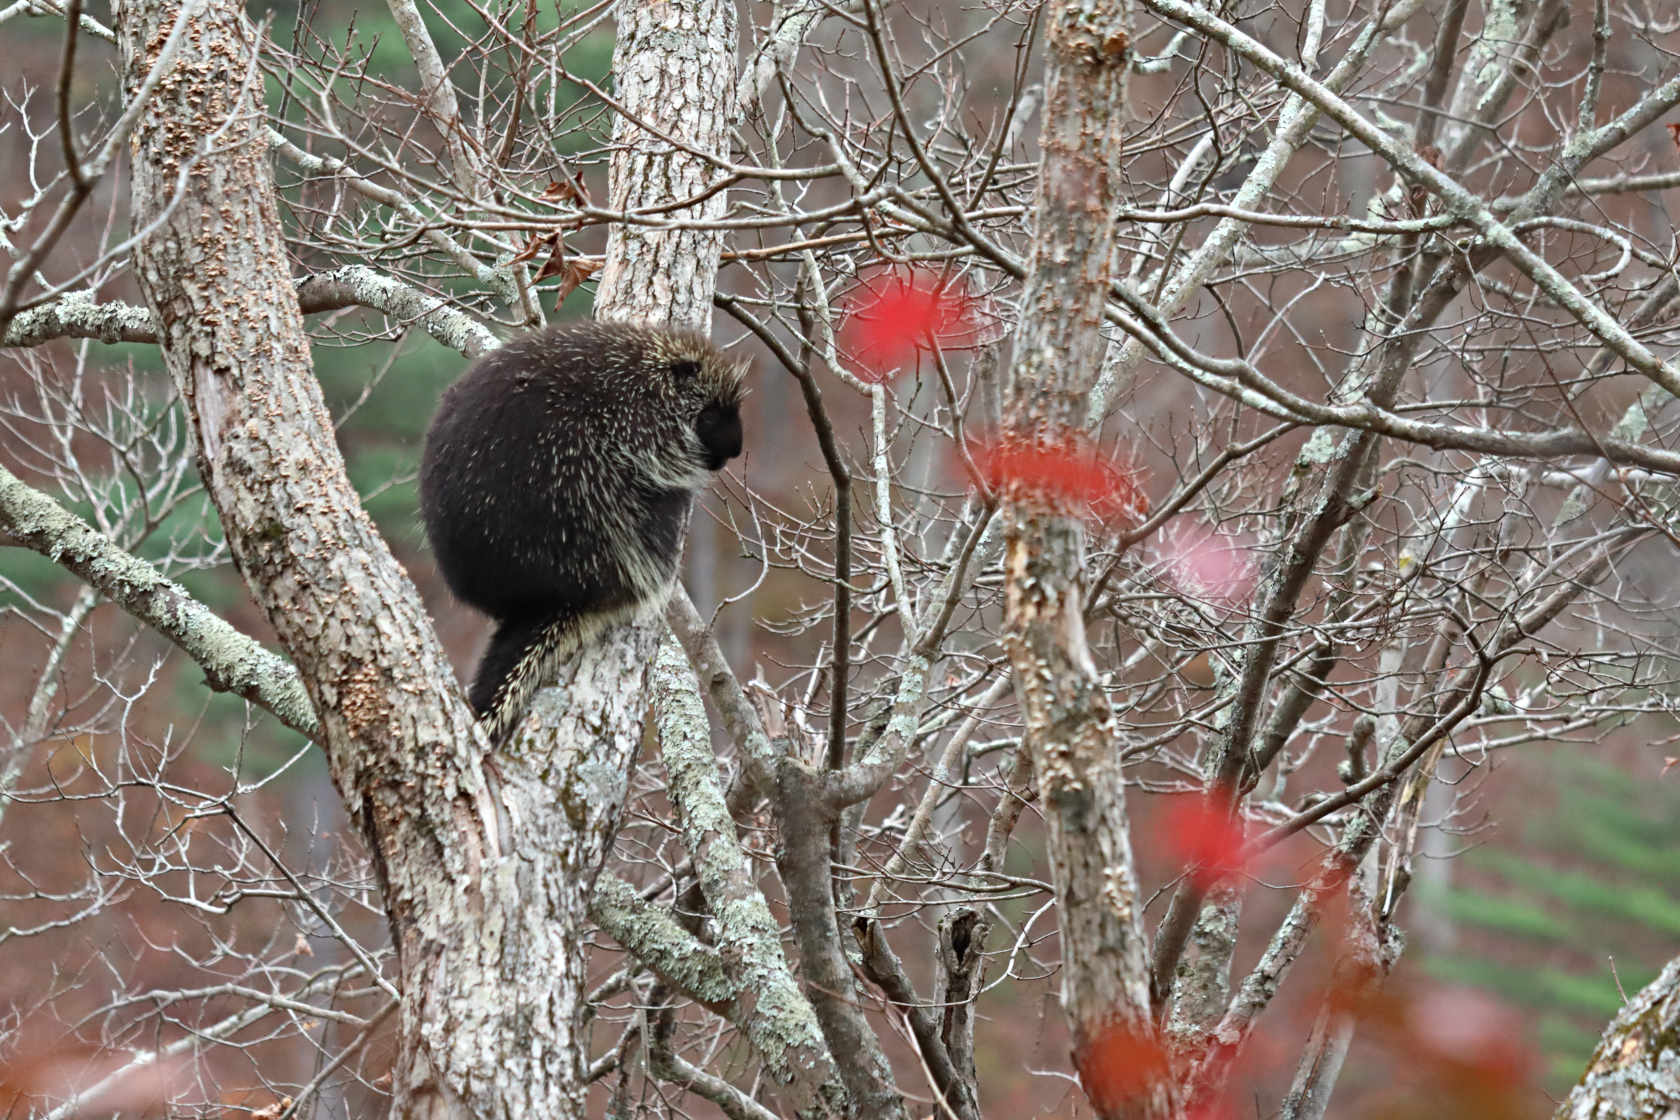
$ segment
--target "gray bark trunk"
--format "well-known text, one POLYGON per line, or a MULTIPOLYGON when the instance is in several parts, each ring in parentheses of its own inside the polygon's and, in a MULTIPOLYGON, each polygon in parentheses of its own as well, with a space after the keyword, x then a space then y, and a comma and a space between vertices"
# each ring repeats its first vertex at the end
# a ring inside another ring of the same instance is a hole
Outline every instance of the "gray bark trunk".
MULTIPOLYGON (((627 111, 615 123, 610 178, 610 207, 621 212, 668 204, 697 194, 719 176, 715 164, 694 152, 709 153, 728 160, 736 62, 736 12, 729 0, 626 0, 617 9, 618 33, 613 64, 616 97, 627 111), (663 136, 650 134, 634 121, 650 122, 663 136), (681 142, 677 148, 661 136, 681 142)), ((722 231, 665 228, 615 223, 610 229, 596 300, 597 318, 668 322, 704 331, 709 328, 722 242, 722 231)), ((728 192, 718 191, 698 205, 671 212, 670 217, 712 222, 725 216, 728 192)))
POLYGON ((1556 1111, 1555 1120, 1675 1120, 1680 1117, 1680 958, 1670 961, 1660 975, 1629 1001, 1606 1029, 1579 1083, 1556 1111))
MULTIPOLYGON (((1112 711, 1095 673, 1082 626, 1083 531, 1079 517, 1031 495, 1015 495, 1005 561, 1009 651, 1041 797, 1060 915, 1063 959, 1062 999, 1072 1033, 1075 1065, 1098 1113, 1104 1117, 1165 1117, 1173 1111, 1170 1078, 1111 1068, 1149 1050, 1155 1035, 1149 1000, 1147 960, 1112 711)), ((1056 448, 1081 429, 1087 397, 1102 363, 1105 345, 1099 329, 1112 271, 1128 44, 1125 0, 1053 3, 1048 14, 1049 46, 1036 233, 1026 283, 1006 420, 1012 439, 1056 448)))
MULTIPOLYGON (((316 380, 283 242, 261 110, 255 36, 237 6, 218 0, 196 13, 188 45, 148 106, 135 138, 134 223, 150 231, 137 252, 137 270, 168 365, 193 418, 201 471, 240 570, 305 682, 336 783, 376 856, 398 956, 403 997, 392 1114, 401 1116, 582 1117, 586 1045, 577 1028, 583 993, 582 929, 591 887, 615 831, 641 726, 657 633, 651 627, 623 627, 574 661, 509 746, 484 766, 485 748, 418 596, 363 510, 348 481, 316 380)), ((717 260, 716 245, 667 247, 687 261, 686 284, 663 303, 657 284, 603 293, 603 309, 621 316, 702 324, 717 260)), ((131 93, 181 7, 172 0, 134 0, 118 10, 126 79, 131 93)), ((644 115, 689 141, 714 147, 726 133, 721 98, 686 106, 667 94, 644 115)), ((728 89, 730 62, 645 37, 682 60, 638 64, 672 79, 707 80, 728 89)), ((654 158, 642 144, 623 205, 642 205, 657 182, 644 165, 654 158)), ((734 50, 728 18, 690 4, 683 12, 718 43, 734 50)))
MULTIPOLYGON (((135 133, 133 223, 150 231, 136 250, 136 269, 169 369, 189 410, 197 439, 199 467, 240 571, 298 669, 320 720, 318 736, 341 792, 379 864, 405 991, 419 992, 474 936, 487 909, 484 886, 504 855, 471 716, 453 689, 438 688, 453 675, 417 594, 363 510, 348 480, 317 383, 284 248, 260 103, 255 34, 236 5, 214 1, 198 12, 178 63, 160 83, 135 133)), ((464 1102, 482 1090, 429 1028, 429 1000, 404 1001, 395 1092, 398 1112, 416 1115, 465 1114, 464 1102)), ((136 0, 117 9, 129 92, 151 64, 160 36, 180 10, 172 0, 136 0)))

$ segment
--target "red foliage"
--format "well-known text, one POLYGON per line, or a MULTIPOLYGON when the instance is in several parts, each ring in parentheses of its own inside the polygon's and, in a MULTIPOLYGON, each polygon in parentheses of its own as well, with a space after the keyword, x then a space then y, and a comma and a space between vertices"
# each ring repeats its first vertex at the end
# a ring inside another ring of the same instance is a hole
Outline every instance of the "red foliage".
POLYGON ((1464 988, 1432 988, 1411 1000, 1408 1021, 1411 1036, 1422 1053, 1441 1070, 1448 1083, 1476 1095, 1491 1093, 1502 1097, 1521 1086, 1535 1070, 1535 1055, 1524 1041, 1524 1025, 1517 1013, 1482 993, 1464 988))
POLYGON ((1184 519, 1175 519, 1160 535, 1155 547, 1162 564, 1162 575, 1166 582, 1195 597, 1227 602, 1246 596, 1254 584, 1255 571, 1242 540, 1223 537, 1207 525, 1184 519))
POLYGON ((1531 1084, 1538 1063, 1519 1015, 1487 995, 1468 988, 1430 986, 1422 989, 1382 989, 1351 1009, 1362 1021, 1362 1028, 1408 1071, 1409 1086, 1397 1086, 1405 1098, 1378 1110, 1381 1116, 1408 1119, 1438 1114, 1443 1100, 1451 1102, 1455 1115, 1474 1116, 1488 1120, 1518 1120, 1532 1114, 1531 1084))
POLYGON ((1246 830, 1240 817, 1234 818, 1222 808, 1223 798, 1206 799, 1200 796, 1178 797, 1165 814, 1161 837, 1177 858, 1182 860, 1193 882, 1204 890, 1244 873, 1246 861, 1246 830))
POLYGON ((1099 1117, 1116 1114, 1148 1096, 1168 1075, 1168 1060, 1161 1041, 1151 1025, 1116 1022, 1075 1053, 1074 1062, 1084 1089, 1099 1117))
POLYGON ((920 350, 949 345, 953 336, 968 328, 972 309, 967 296, 929 270, 913 269, 905 270, 884 270, 865 276, 848 300, 840 344, 860 366, 866 379, 881 382, 915 359, 920 350))
MULTIPOLYGON (((1122 1116, 1143 1102, 1171 1077, 1170 1062, 1163 1044, 1152 1026, 1116 1022, 1073 1058, 1085 1091, 1098 1116, 1122 1116)), ((1236 1120, 1236 1113, 1228 1101, 1216 1098, 1185 1107, 1175 1114, 1177 1120, 1236 1120)))
POLYGON ((1478 1120, 1527 1120, 1544 1110, 1544 1096, 1536 1083, 1540 1063, 1522 1016, 1487 993, 1471 988, 1391 980, 1371 973, 1370 943, 1362 954, 1349 940, 1374 937, 1369 916, 1349 913, 1352 901, 1342 894, 1341 903, 1325 916, 1323 927, 1331 956, 1340 959, 1333 974, 1326 968, 1324 1000, 1331 1014, 1352 1016, 1357 1022, 1357 1037, 1386 1056, 1391 1068, 1385 1088, 1370 1088, 1361 1120, 1433 1120, 1437 1117, 1474 1117, 1478 1120))
POLYGON ((986 485, 994 491, 1046 501, 1059 506, 1082 506, 1097 518, 1107 521, 1137 520, 1147 513, 1148 502, 1129 471, 1106 459, 1081 438, 1070 437, 1058 443, 1009 438, 980 442, 970 448, 971 456, 986 485))
POLYGON ((1194 1105, 1180 1114, 1181 1120, 1237 1120, 1238 1114, 1236 1108, 1228 1101, 1220 1100, 1214 1102, 1194 1105))
MULTIPOLYGON (((1477 1120, 1525 1120, 1534 1115, 1539 1096, 1533 1085, 1537 1062, 1519 1016, 1489 997, 1471 990, 1441 987, 1367 987, 1343 973, 1329 993, 1333 1012, 1357 1017, 1360 1034, 1388 1054, 1393 1064, 1388 1088, 1356 1113, 1363 1120, 1437 1120, 1441 1117, 1473 1117, 1477 1120)), ((1075 1069, 1097 1118, 1119 1118, 1136 1114, 1175 1074, 1175 1064, 1195 1065, 1195 1055, 1180 1055, 1176 1063, 1152 1023, 1115 1022, 1073 1055, 1075 1069)), ((1282 1058, 1293 1059, 1292 1046, 1267 1046, 1265 1033, 1249 1039, 1253 1063, 1229 1084, 1192 1087, 1187 1092, 1202 1099, 1180 1103, 1174 1120, 1236 1120, 1251 1113, 1243 1103, 1255 1079, 1282 1058)), ((1214 862, 1221 849, 1231 855, 1241 850, 1240 840, 1224 844, 1200 800, 1173 823, 1188 830, 1189 846, 1206 854, 1206 862, 1214 862)), ((1339 943, 1340 908, 1333 906, 1323 930, 1339 943)))

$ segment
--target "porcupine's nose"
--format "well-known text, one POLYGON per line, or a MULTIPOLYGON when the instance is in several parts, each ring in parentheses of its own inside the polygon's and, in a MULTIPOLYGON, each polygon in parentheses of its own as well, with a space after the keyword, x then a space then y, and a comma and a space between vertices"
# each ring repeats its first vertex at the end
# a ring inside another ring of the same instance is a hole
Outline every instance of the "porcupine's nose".
POLYGON ((730 459, 739 455, 743 446, 743 432, 738 406, 713 404, 703 409, 695 423, 696 433, 706 454, 706 465, 709 470, 719 470, 730 459))

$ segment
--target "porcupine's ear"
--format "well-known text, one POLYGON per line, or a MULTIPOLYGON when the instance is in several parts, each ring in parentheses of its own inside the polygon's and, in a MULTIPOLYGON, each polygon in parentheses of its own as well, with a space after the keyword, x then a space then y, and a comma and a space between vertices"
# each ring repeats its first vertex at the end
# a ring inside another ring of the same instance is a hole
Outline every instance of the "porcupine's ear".
POLYGON ((680 359, 672 363, 671 368, 674 377, 679 383, 691 380, 698 376, 702 365, 697 361, 690 359, 680 359))
POLYGON ((720 404, 738 405, 745 396, 745 381, 753 366, 751 358, 732 359, 719 355, 705 372, 710 381, 708 388, 711 399, 720 404))

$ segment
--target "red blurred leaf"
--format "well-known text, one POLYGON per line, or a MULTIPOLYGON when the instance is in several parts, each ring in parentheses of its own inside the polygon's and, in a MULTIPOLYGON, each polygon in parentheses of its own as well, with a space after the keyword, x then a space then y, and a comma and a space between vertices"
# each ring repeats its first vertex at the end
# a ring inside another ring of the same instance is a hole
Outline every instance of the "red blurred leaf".
POLYGON ((1227 602, 1245 597, 1253 586, 1256 571, 1243 540, 1222 536, 1210 526, 1187 519, 1176 519, 1162 531, 1155 545, 1163 580, 1191 597, 1227 602))
POLYGON ((1113 1023, 1087 1045, 1074 1053, 1074 1063, 1085 1091, 1099 1116, 1115 1113, 1149 1095, 1169 1074, 1166 1051, 1150 1024, 1113 1023))
POLYGON ((884 270, 864 277, 847 302, 840 343, 862 368, 867 379, 881 381, 915 359, 918 352, 937 343, 944 347, 969 324, 971 309, 967 296, 929 270, 884 270))
POLYGON ((1082 440, 1073 437, 1056 444, 1006 438, 974 444, 970 449, 973 461, 989 489, 1025 498, 1033 498, 1061 506, 1084 506, 1095 517, 1106 521, 1139 520, 1147 511, 1148 501, 1133 480, 1133 473, 1107 460, 1082 440))
POLYGON ((1222 1100, 1193 1106, 1180 1114, 1181 1120, 1237 1120, 1238 1112, 1229 1101, 1222 1100))
POLYGON ((1524 1040, 1524 1023, 1517 1013, 1487 995, 1468 988, 1431 987, 1406 1001, 1403 1028, 1407 1052, 1433 1065, 1445 1087, 1468 1099, 1504 1099, 1534 1072, 1535 1056, 1524 1040))
POLYGON ((1532 1082, 1540 1066, 1521 1015, 1485 993, 1466 987, 1382 988, 1353 984, 1329 993, 1333 1011, 1353 1015, 1360 1021, 1360 1033, 1380 1045, 1425 1092, 1388 1114, 1398 1117, 1473 1116, 1481 1120, 1517 1120, 1534 1114, 1538 1093, 1532 1082), (1363 996, 1348 992, 1364 988, 1363 996))
POLYGON ((1227 799, 1184 796, 1176 799, 1166 812, 1162 828, 1162 839, 1175 857, 1183 862, 1193 882, 1204 890, 1241 874, 1245 869, 1246 830, 1241 819, 1232 817, 1221 807, 1227 799))

